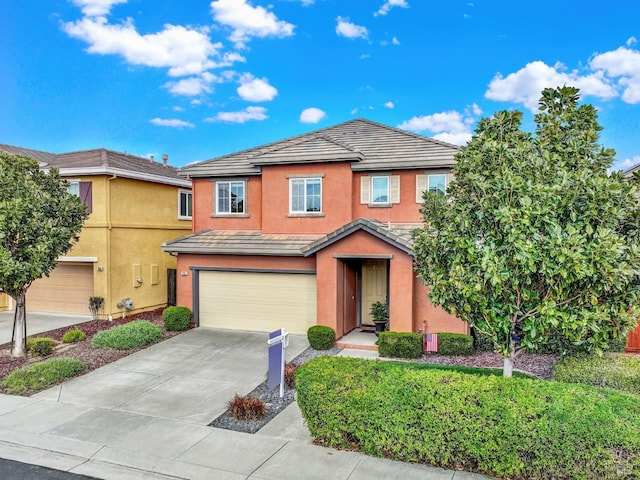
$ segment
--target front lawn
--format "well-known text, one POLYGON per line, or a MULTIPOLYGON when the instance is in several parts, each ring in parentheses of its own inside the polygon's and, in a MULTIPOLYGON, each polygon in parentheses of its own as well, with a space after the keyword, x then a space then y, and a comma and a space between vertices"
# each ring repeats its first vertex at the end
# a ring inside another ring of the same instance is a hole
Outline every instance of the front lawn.
POLYGON ((414 368, 413 364, 335 357, 320 357, 300 366, 296 378, 298 403, 312 435, 318 444, 360 451, 374 456, 483 473, 510 479, 550 478, 557 479, 640 479, 640 403, 637 396, 588 386, 521 378, 506 378, 496 375, 476 375, 438 369, 414 368))
POLYGON ((640 395, 640 355, 634 355, 618 353, 605 353, 601 356, 583 354, 564 358, 554 367, 553 376, 554 380, 563 382, 576 383, 605 387, 640 395))

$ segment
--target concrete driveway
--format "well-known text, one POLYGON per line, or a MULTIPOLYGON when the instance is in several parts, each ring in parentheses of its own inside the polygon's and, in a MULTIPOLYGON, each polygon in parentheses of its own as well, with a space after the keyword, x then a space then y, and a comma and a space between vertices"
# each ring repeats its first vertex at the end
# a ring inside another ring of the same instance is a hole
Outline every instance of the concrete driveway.
MULTIPOLYGON (((29 336, 63 327, 85 322, 91 320, 91 316, 45 313, 27 312, 26 323, 27 321, 27 335, 29 336)), ((10 342, 12 337, 14 315, 13 311, 0 312, 0 345, 10 342)))

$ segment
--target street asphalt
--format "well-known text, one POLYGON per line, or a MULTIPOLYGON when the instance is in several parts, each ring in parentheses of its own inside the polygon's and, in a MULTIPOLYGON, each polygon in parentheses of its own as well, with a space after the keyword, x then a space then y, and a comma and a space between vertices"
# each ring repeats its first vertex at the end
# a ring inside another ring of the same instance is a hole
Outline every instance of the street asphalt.
MULTIPOLYGON (((0 458, 103 479, 154 479, 287 480, 291 479, 346 480, 376 479, 395 480, 476 480, 490 478, 480 475, 404 463, 314 445, 295 401, 256 434, 248 434, 206 426, 226 410, 228 401, 236 394, 245 395, 265 380, 267 366, 267 334, 261 333, 198 328, 181 334, 101 368, 29 397, 0 395, 0 458)), ((308 347, 306 336, 292 335, 285 355, 289 361, 308 347)))

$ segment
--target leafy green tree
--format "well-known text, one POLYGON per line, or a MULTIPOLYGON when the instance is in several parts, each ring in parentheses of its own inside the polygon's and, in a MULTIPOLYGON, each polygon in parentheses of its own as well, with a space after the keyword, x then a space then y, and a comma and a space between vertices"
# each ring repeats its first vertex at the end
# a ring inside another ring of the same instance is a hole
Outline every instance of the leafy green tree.
POLYGON ((53 168, 47 172, 40 169, 37 161, 24 157, 0 153, 0 292, 7 293, 15 300, 15 311, 12 342, 12 355, 17 356, 24 355, 26 350, 26 322, 25 299, 27 290, 33 281, 50 274, 56 265, 56 258, 68 252, 77 239, 84 221, 88 215, 86 207, 77 196, 68 193, 68 182, 60 177, 59 172, 53 168))
POLYGON ((511 376, 514 359, 522 349, 534 350, 553 336, 561 336, 590 350, 601 352, 612 339, 624 338, 638 321, 640 255, 638 184, 623 180, 621 173, 606 174, 615 153, 598 145, 600 127, 595 109, 590 105, 578 105, 578 89, 569 86, 543 90, 537 115, 535 135, 521 131, 522 112, 502 111, 480 121, 472 140, 460 150, 454 170, 455 179, 449 186, 446 197, 426 192, 422 209, 424 226, 415 232, 416 270, 423 283, 429 286, 431 300, 490 338, 504 359, 503 376, 511 376))

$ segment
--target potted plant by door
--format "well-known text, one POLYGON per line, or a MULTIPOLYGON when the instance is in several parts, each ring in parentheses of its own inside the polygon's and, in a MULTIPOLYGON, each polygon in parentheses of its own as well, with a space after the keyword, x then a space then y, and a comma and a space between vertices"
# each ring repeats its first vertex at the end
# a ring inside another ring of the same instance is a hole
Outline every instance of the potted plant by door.
POLYGON ((376 336, 379 336, 380 332, 385 331, 387 327, 389 317, 387 304, 379 301, 372 303, 370 310, 370 313, 374 323, 375 327, 375 332, 376 336))

